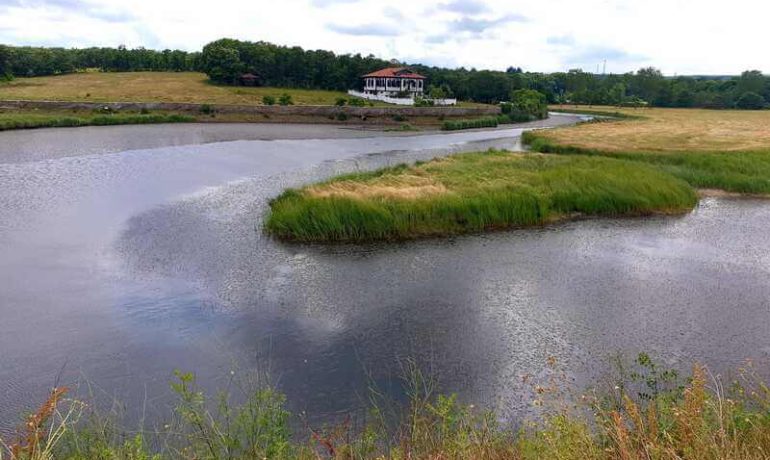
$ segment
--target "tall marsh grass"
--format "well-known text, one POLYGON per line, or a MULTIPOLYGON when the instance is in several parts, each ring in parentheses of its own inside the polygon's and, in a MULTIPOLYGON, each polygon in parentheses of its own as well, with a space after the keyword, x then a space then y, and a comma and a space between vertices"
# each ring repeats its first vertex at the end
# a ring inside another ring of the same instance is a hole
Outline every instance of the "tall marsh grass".
POLYGON ((66 389, 54 390, 41 406, 20 428, 17 437, 0 442, 0 458, 5 460, 102 459, 146 460, 185 459, 416 459, 482 459, 669 460, 766 459, 770 450, 770 389, 749 365, 739 370, 735 379, 727 382, 696 363, 690 375, 683 379, 675 372, 662 369, 643 353, 632 364, 626 363, 609 383, 579 392, 565 383, 554 359, 545 363, 542 381, 530 380, 532 404, 541 408, 539 415, 516 426, 501 423, 495 413, 461 402, 456 395, 445 395, 412 364, 405 368, 404 387, 410 400, 396 409, 396 417, 387 417, 388 405, 373 391, 371 410, 364 423, 355 429, 349 420, 334 426, 289 430, 289 423, 295 417, 284 408, 285 397, 270 387, 254 388, 242 403, 233 403, 229 391, 211 399, 196 384, 193 374, 178 374, 172 386, 177 395, 177 406, 170 409, 169 420, 154 429, 127 429, 86 402, 66 398, 66 389))
POLYGON ((753 194, 770 194, 770 151, 731 151, 727 152, 697 151, 640 152, 604 151, 579 147, 559 143, 536 131, 524 132, 523 141, 535 152, 574 155, 601 156, 647 164, 683 180, 697 188, 721 189, 730 192, 753 194))
POLYGON ((297 190, 289 189, 270 203, 271 211, 265 225, 268 232, 282 239, 304 241, 361 241, 381 239, 393 240, 474 232, 491 229, 538 225, 575 215, 620 216, 683 212, 691 209, 698 202, 695 193, 685 182, 647 166, 610 158, 521 154, 491 151, 484 153, 462 154, 409 166, 403 165, 374 172, 342 176, 323 183, 297 190))

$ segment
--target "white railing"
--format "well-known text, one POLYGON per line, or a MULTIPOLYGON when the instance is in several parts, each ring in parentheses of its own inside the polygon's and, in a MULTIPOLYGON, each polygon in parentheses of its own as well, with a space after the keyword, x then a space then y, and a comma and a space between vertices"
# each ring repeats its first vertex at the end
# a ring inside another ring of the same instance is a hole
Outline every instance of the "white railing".
MULTIPOLYGON (((348 93, 349 95, 369 100, 374 100, 397 105, 414 105, 414 98, 411 97, 407 98, 396 98, 379 93, 379 94, 366 93, 349 89, 348 93)), ((456 99, 432 99, 426 98, 426 100, 433 101, 434 106, 447 106, 456 105, 457 101, 456 99)))

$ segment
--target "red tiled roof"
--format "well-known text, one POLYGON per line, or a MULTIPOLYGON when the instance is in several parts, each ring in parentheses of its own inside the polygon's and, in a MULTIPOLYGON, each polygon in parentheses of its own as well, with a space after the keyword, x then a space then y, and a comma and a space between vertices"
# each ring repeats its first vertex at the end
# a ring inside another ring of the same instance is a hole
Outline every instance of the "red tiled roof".
POLYGON ((362 76, 365 77, 378 77, 401 78, 422 79, 426 79, 426 77, 413 72, 409 69, 405 67, 393 67, 382 69, 362 76))

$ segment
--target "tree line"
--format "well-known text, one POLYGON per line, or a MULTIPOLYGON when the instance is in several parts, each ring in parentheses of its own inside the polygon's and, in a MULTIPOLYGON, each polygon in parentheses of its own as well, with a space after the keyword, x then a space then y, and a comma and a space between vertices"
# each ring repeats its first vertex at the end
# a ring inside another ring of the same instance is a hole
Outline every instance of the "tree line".
POLYGON ((200 69, 200 52, 193 53, 177 50, 165 50, 159 51, 142 48, 128 49, 124 45, 116 48, 98 47, 78 49, 36 47, 16 47, 0 45, 0 78, 45 76, 70 73, 87 69, 98 69, 104 71, 124 72, 133 71, 188 71, 200 69))
MULTIPOLYGON (((330 51, 283 46, 261 41, 255 42, 221 38, 206 45, 201 52, 116 48, 93 48, 77 49, 0 46, 0 78, 53 75, 93 68, 108 71, 203 71, 214 83, 234 85, 243 83, 242 75, 253 74, 248 83, 269 86, 336 90, 361 89, 361 75, 398 63, 360 54, 336 54, 330 51)), ((495 103, 509 100, 513 91, 524 89, 535 90, 545 95, 548 103, 674 107, 727 108, 757 109, 766 107, 770 101, 770 79, 758 71, 746 71, 741 76, 725 77, 665 77, 660 70, 651 67, 623 74, 598 75, 578 69, 553 73, 524 72, 520 67, 510 67, 505 71, 497 71, 460 68, 452 69, 415 64, 408 67, 429 78, 428 92, 435 97, 455 97, 459 99, 487 103, 495 103)))

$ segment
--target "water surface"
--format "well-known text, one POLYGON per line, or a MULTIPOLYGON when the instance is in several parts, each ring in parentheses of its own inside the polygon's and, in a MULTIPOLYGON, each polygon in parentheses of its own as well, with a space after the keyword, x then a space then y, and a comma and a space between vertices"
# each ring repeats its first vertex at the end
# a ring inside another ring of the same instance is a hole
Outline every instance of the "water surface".
POLYGON ((271 240, 259 230, 269 200, 283 189, 337 174, 468 150, 518 146, 519 129, 410 136, 396 136, 331 128, 273 132, 268 129, 226 125, 211 138, 196 139, 193 125, 174 125, 179 145, 170 145, 161 127, 119 127, 29 132, 0 133, 0 427, 7 429, 58 380, 67 383, 88 377, 100 393, 157 409, 168 399, 167 383, 174 368, 196 371, 206 387, 224 386, 232 370, 266 369, 289 398, 292 411, 306 411, 320 421, 360 406, 371 383, 397 394, 399 368, 405 358, 414 358, 450 391, 459 391, 465 400, 496 408, 513 420, 530 408, 522 375, 542 373, 548 357, 555 356, 576 384, 606 372, 610 352, 652 351, 673 366, 700 360, 719 372, 735 368, 746 357, 765 362, 770 352, 770 241, 770 205, 764 200, 705 199, 691 215, 648 219, 588 220, 535 229, 393 244, 341 245, 286 245, 271 240), (54 134, 58 142, 39 143, 54 134))

